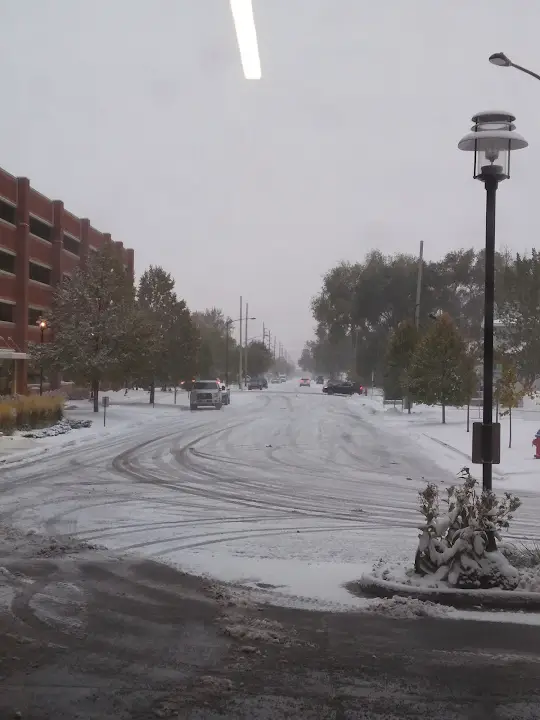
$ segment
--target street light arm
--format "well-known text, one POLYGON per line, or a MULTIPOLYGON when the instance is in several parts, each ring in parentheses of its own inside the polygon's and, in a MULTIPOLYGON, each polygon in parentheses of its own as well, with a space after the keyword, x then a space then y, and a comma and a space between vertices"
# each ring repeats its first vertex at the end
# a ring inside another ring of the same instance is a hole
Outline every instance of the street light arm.
POLYGON ((515 68, 537 79, 538 80, 540 80, 540 74, 538 74, 530 70, 512 62, 510 62, 510 66, 515 68))
POLYGON ((492 54, 489 58, 489 61, 493 64, 499 67, 513 67, 535 78, 536 79, 540 80, 540 75, 528 69, 513 62, 512 62, 504 53, 500 52, 492 54))
MULTIPOLYGON (((239 318, 232 320, 230 319, 226 321, 226 325, 231 325, 236 322, 241 321, 239 320, 245 321, 245 318, 239 318)), ((256 317, 249 317, 248 320, 256 320, 256 317)))

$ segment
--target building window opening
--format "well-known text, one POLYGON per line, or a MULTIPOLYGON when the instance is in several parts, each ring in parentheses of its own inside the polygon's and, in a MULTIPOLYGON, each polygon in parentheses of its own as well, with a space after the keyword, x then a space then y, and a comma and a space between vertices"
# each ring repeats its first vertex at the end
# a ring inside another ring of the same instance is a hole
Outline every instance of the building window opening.
POLYGON ((12 274, 15 274, 15 255, 11 253, 0 250, 0 271, 12 274))
POLYGON ((15 206, 1 199, 0 200, 0 219, 12 225, 16 225, 16 210, 15 206))
POLYGON ((29 261, 29 279, 42 283, 42 284, 51 285, 51 268, 46 267, 29 261))
POLYGON ((28 326, 34 326, 38 325, 39 321, 43 318, 44 310, 32 307, 28 307, 28 326))
POLYGON ((14 322, 14 308, 15 308, 14 304, 0 301, 0 322, 14 322))
POLYGON ((63 245, 65 250, 75 255, 80 256, 80 242, 74 238, 64 233, 63 240, 63 245))
POLYGON ((46 223, 31 216, 29 223, 29 229, 31 234, 49 242, 52 242, 51 238, 52 232, 51 226, 46 223))

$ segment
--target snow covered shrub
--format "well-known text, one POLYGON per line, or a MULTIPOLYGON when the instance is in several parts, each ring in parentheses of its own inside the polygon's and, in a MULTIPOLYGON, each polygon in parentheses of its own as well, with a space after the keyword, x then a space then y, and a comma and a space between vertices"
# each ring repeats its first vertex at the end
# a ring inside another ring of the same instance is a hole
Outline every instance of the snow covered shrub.
POLYGON ((419 493, 421 514, 425 517, 425 523, 420 528, 419 543, 415 559, 415 571, 423 575, 434 574, 436 580, 446 580, 450 586, 461 588, 499 588, 507 590, 515 589, 519 581, 519 574, 502 552, 497 550, 494 541, 501 538, 501 531, 508 528, 513 513, 521 504, 520 499, 506 492, 501 500, 491 491, 477 491, 478 481, 472 477, 468 468, 463 468, 459 475, 462 484, 447 488, 447 497, 441 500, 438 487, 431 482, 419 493), (447 506, 441 511, 441 503, 447 506))
POLYGON ((540 566, 540 544, 535 542, 531 545, 517 545, 510 543, 504 545, 499 548, 502 553, 513 566, 517 568, 534 568, 540 566))
POLYGON ((64 418, 53 425, 40 429, 36 429, 31 432, 27 432, 22 435, 26 438, 30 438, 37 439, 47 437, 51 437, 68 433, 73 429, 89 428, 92 424, 92 420, 73 420, 64 418))

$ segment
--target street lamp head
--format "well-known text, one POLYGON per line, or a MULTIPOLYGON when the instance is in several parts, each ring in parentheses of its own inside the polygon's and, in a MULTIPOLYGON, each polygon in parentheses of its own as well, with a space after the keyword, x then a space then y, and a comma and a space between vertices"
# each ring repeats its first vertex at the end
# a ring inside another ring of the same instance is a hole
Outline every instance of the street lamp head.
POLYGON ((504 53, 495 53, 490 56, 489 60, 492 64, 503 67, 508 67, 512 65, 512 63, 508 57, 504 53))
POLYGON ((38 323, 39 326, 42 330, 46 328, 47 326, 47 322, 44 320, 39 320, 38 323))
POLYGON ((457 145, 460 150, 474 152, 474 164, 473 177, 484 182, 490 178, 498 182, 510 178, 510 157, 511 151, 527 147, 528 143, 521 135, 516 132, 514 122, 515 116, 510 113, 502 111, 487 111, 475 115, 472 119, 473 123, 472 131, 463 137, 457 145))

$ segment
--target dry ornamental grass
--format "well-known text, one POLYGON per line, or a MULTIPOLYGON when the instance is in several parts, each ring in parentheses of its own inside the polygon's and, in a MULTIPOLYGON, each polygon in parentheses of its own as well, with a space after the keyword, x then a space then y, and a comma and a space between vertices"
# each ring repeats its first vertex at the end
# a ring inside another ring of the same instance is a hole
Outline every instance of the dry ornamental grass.
POLYGON ((47 395, 43 396, 28 396, 6 397, 0 398, 0 433, 10 435, 16 430, 22 430, 46 427, 55 423, 63 417, 64 405, 64 398, 60 396, 47 395))

